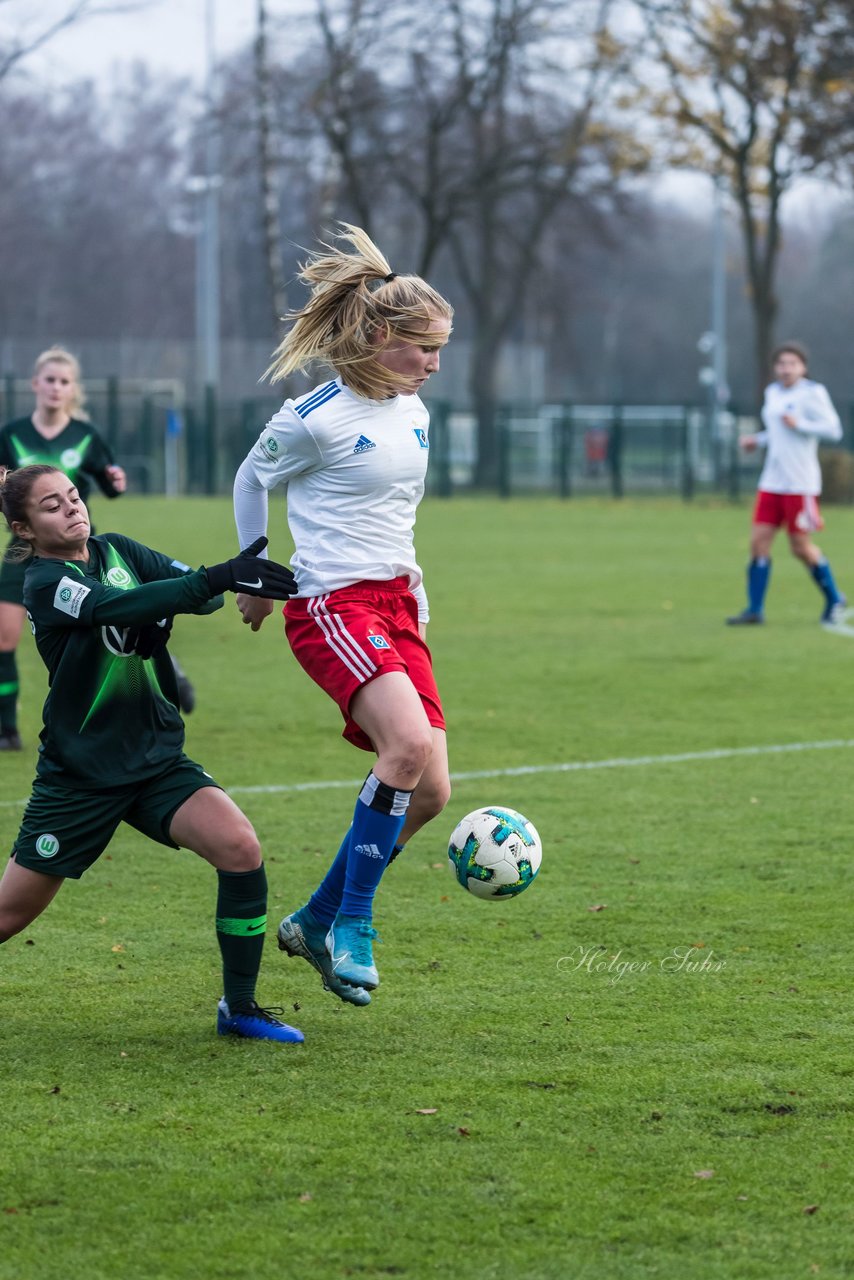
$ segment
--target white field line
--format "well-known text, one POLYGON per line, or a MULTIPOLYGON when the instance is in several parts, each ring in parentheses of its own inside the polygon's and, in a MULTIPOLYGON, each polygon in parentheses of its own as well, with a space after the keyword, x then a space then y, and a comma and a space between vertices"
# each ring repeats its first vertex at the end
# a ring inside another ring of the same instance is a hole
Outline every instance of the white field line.
MULTIPOLYGON (((686 763, 743 757, 825 750, 854 748, 854 739, 837 739, 833 740, 714 749, 704 751, 571 762, 451 773, 452 782, 507 777, 568 773, 599 770, 686 763)), ((313 782, 291 784, 233 787, 228 789, 231 794, 276 794, 359 787, 363 779, 345 781, 313 782)))
MULTIPOLYGON (((452 782, 508 777, 531 776, 666 765, 804 752, 849 749, 854 748, 854 739, 834 739, 832 740, 711 749, 704 751, 614 758, 601 760, 522 766, 509 768, 451 773, 452 782)), ((362 785, 364 777, 356 779, 229 787, 225 789, 232 795, 289 794, 340 789, 354 789, 362 785)), ((26 799, 0 801, 0 807, 24 807, 26 799)))

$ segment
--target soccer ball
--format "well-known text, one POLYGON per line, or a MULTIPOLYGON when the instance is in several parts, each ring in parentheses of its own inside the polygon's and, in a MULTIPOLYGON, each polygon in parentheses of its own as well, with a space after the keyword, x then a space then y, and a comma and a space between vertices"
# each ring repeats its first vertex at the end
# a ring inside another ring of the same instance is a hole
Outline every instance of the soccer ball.
POLYGON ((517 811, 504 807, 490 807, 476 810, 465 816, 453 831, 449 844, 449 865, 459 884, 477 897, 489 899, 504 899, 521 893, 536 878, 543 854, 540 839, 532 823, 517 811))

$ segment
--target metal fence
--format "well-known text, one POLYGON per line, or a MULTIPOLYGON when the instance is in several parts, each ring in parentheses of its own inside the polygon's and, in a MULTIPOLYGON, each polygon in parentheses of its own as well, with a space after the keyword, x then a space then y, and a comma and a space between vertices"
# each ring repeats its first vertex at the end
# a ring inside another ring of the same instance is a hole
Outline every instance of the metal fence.
MULTIPOLYGON (((700 492, 719 493, 734 498, 755 487, 760 457, 741 453, 737 438, 758 425, 754 417, 733 411, 715 416, 693 405, 554 404, 500 404, 495 420, 496 490, 505 497, 520 493, 551 494, 567 499, 577 495, 674 494, 688 501, 700 492)), ((174 494, 229 492, 235 471, 282 400, 280 394, 234 400, 219 398, 211 388, 200 402, 188 402, 181 381, 106 378, 86 380, 87 408, 127 471, 132 491, 174 494)), ((431 442, 428 492, 444 498, 477 488, 477 423, 474 414, 449 403, 431 400, 431 442)), ((6 376, 0 396, 0 422, 29 412, 32 404, 29 381, 6 376)))

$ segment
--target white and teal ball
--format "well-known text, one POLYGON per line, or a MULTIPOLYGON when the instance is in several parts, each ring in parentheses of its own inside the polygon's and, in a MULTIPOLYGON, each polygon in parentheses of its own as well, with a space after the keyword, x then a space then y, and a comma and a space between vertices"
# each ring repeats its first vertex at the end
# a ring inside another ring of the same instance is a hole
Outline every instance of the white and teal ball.
POLYGON ((479 898, 498 900, 516 896, 530 885, 538 873, 542 858, 542 848, 539 835, 531 822, 515 810, 501 806, 476 809, 458 823, 451 836, 448 853, 450 869, 461 886, 479 898))

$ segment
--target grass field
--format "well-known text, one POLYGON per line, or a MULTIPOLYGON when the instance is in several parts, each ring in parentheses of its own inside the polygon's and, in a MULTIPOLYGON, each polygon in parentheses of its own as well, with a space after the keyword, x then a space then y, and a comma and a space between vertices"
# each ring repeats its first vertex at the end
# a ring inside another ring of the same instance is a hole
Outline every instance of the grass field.
MULTIPOLYGON (((455 792, 447 813, 419 835, 389 872, 378 899, 380 989, 368 1010, 349 1009, 323 993, 311 969, 275 950, 274 923, 306 898, 338 843, 369 760, 341 741, 338 712, 293 663, 275 618, 253 637, 230 606, 209 619, 179 619, 171 643, 196 682, 199 706, 188 722, 188 750, 231 790, 256 825, 267 853, 271 926, 259 995, 306 1032, 302 1048, 224 1041, 213 1034, 218 983, 213 873, 192 855, 161 850, 124 828, 105 857, 0 955, 3 1133, 0 1149, 0 1277, 5 1280, 305 1277, 447 1277, 451 1280, 754 1280, 854 1276, 851 959, 851 693, 854 638, 824 633, 815 586, 778 545, 766 629, 725 630, 722 616, 741 607, 748 508, 703 503, 456 499, 423 504, 417 535, 432 605, 431 641, 447 714, 455 792), (483 903, 459 890, 445 866, 446 835, 468 809, 500 801, 528 814, 544 837, 544 866, 533 888, 513 902, 483 903), (838 742, 837 746, 750 754, 745 748, 838 742)), ((227 501, 127 499, 95 516, 193 563, 222 558, 233 545, 227 501)), ((31 757, 3 757, 0 826, 8 848, 31 780, 31 757)), ((854 589, 854 511, 833 509, 823 542, 842 584, 854 589)), ((45 681, 29 638, 22 649, 25 739, 34 744, 45 681)))

